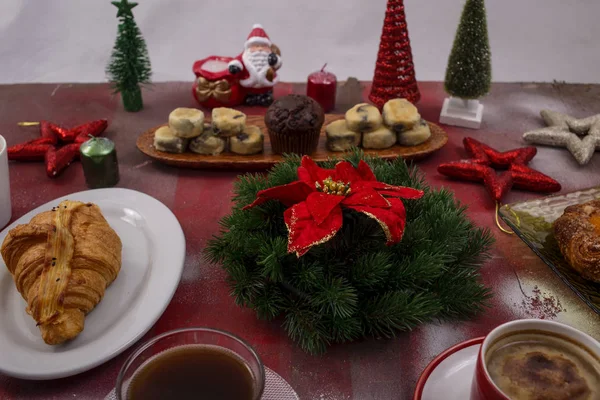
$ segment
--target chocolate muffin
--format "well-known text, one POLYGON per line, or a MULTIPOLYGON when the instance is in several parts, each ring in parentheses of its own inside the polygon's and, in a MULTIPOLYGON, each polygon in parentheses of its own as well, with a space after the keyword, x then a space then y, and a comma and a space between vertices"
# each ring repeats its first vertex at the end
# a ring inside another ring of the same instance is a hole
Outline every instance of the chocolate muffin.
POLYGON ((268 130, 273 152, 278 154, 285 153, 310 154, 316 150, 318 144, 320 133, 324 120, 324 114, 323 110, 319 104, 311 98, 303 95, 291 94, 276 100, 268 109, 265 116, 265 124, 268 130))

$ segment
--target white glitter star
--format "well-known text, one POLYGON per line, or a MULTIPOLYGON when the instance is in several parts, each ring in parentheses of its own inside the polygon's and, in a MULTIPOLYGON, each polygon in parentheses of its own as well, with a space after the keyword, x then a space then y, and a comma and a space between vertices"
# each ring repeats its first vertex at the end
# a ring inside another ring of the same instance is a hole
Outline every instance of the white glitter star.
POLYGON ((576 119, 565 114, 548 110, 542 110, 540 114, 548 127, 527 132, 523 134, 523 139, 529 143, 561 147, 566 147, 581 166, 587 164, 591 159, 595 151, 600 149, 600 114, 581 119, 576 119))

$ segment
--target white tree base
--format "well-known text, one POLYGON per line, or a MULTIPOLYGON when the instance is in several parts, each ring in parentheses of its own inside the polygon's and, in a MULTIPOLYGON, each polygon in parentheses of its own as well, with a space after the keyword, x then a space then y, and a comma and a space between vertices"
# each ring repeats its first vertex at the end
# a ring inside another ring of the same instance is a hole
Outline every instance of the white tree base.
POLYGON ((477 100, 465 100, 458 98, 450 97, 445 99, 440 116, 440 123, 449 125, 458 126, 475 129, 479 129, 481 124, 483 111, 484 106, 477 100))

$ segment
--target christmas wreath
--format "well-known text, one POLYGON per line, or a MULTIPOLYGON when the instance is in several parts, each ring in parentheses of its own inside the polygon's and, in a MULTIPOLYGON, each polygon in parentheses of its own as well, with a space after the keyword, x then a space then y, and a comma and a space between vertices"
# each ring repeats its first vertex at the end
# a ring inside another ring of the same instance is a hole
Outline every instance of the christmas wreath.
POLYGON ((330 344, 350 341, 369 336, 390 338, 421 323, 435 319, 467 318, 482 310, 491 294, 479 281, 479 268, 488 255, 493 239, 489 231, 475 227, 465 216, 466 208, 458 204, 448 189, 432 190, 426 185, 420 172, 400 159, 390 162, 357 151, 347 155, 343 161, 330 160, 317 165, 309 157, 288 156, 265 176, 260 174, 245 174, 236 181, 233 211, 221 220, 222 230, 208 244, 205 255, 209 261, 221 264, 227 273, 232 295, 238 305, 252 307, 259 318, 269 320, 280 318, 289 336, 309 353, 323 353, 330 344))

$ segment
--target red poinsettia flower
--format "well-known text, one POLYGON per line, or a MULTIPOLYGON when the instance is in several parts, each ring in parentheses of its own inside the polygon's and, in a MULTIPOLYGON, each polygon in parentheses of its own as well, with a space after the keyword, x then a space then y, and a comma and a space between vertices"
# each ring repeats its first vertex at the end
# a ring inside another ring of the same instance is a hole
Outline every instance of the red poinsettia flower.
POLYGON ((302 256, 313 246, 330 240, 341 228, 343 219, 341 211, 345 208, 352 209, 376 220, 380 225, 386 236, 388 246, 400 241, 404 231, 406 216, 404 205, 400 199, 417 199, 423 197, 423 191, 411 188, 391 185, 378 181, 369 166, 361 160, 356 168, 349 162, 339 162, 334 169, 321 169, 309 156, 304 156, 297 171, 299 180, 294 182, 260 191, 255 201, 243 209, 255 207, 269 200, 278 200, 289 207, 284 213, 284 218, 288 231, 288 252, 296 252, 298 257, 302 256))

